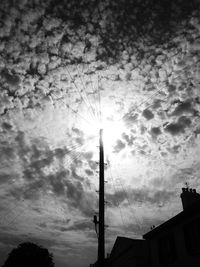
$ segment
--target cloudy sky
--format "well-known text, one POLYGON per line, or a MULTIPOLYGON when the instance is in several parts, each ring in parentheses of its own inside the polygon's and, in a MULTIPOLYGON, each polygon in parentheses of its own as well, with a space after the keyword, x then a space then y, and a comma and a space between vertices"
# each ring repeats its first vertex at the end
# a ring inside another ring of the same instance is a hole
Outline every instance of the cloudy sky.
POLYGON ((28 240, 47 247, 54 255, 56 267, 78 267, 86 266, 95 261, 97 254, 97 240, 92 221, 93 216, 98 210, 98 135, 99 127, 104 127, 106 194, 106 222, 109 226, 106 230, 106 252, 110 251, 117 235, 139 238, 150 229, 151 225, 157 225, 173 216, 182 210, 179 194, 186 181, 200 192, 200 14, 199 0, 184 1, 132 0, 111 1, 77 0, 45 0, 1 0, 0 5, 0 180, 0 265, 4 262, 9 251, 18 244, 28 240))

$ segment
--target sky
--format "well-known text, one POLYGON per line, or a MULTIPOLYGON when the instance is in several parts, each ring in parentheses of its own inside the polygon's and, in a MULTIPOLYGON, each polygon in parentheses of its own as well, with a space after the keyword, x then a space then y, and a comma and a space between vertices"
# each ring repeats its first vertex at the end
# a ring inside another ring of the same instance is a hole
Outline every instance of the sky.
POLYGON ((98 212, 98 192, 99 128, 104 128, 106 221, 106 253, 109 253, 118 235, 133 238, 140 238, 154 225, 158 225, 182 210, 180 198, 181 189, 186 182, 200 193, 200 16, 200 2, 196 0, 162 0, 121 0, 117 1, 71 0, 45 0, 1 0, 0 5, 0 164, 0 266, 5 260, 9 252, 21 242, 31 241, 48 248, 54 254, 55 267, 82 267, 94 262, 97 256, 97 239, 92 220, 94 215, 98 212))

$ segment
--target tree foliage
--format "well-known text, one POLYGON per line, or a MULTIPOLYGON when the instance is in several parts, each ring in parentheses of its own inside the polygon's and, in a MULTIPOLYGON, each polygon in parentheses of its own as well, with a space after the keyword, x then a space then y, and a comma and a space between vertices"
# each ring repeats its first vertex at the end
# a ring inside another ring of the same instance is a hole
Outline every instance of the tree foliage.
POLYGON ((18 247, 13 249, 9 254, 7 259, 2 267, 37 267, 54 267, 53 256, 53 254, 49 253, 48 249, 42 247, 30 242, 24 242, 26 243, 21 243, 18 247))

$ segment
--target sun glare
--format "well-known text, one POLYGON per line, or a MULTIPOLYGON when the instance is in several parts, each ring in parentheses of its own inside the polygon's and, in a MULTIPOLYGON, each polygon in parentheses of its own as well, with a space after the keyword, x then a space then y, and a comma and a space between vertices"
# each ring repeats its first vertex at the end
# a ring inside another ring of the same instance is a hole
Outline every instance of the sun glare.
POLYGON ((89 125, 86 121, 81 123, 81 128, 86 136, 86 138, 91 138, 91 140, 93 136, 93 140, 92 145, 94 145, 98 146, 99 135, 100 129, 103 129, 103 138, 104 148, 105 154, 110 155, 114 150, 114 146, 115 146, 118 139, 120 139, 123 132, 124 127, 122 121, 118 120, 119 121, 114 121, 106 119, 105 119, 100 123, 98 120, 94 121, 90 124, 89 125))

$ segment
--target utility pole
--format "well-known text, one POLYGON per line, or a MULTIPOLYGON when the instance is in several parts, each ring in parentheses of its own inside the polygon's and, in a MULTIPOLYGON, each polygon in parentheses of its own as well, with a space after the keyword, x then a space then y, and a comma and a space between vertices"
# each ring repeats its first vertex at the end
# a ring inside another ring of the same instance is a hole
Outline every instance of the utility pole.
POLYGON ((99 235, 98 242, 98 267, 104 267, 105 251, 105 211, 104 192, 104 185, 105 187, 104 180, 104 156, 103 137, 103 129, 100 129, 99 136, 99 232, 98 237, 99 235))

